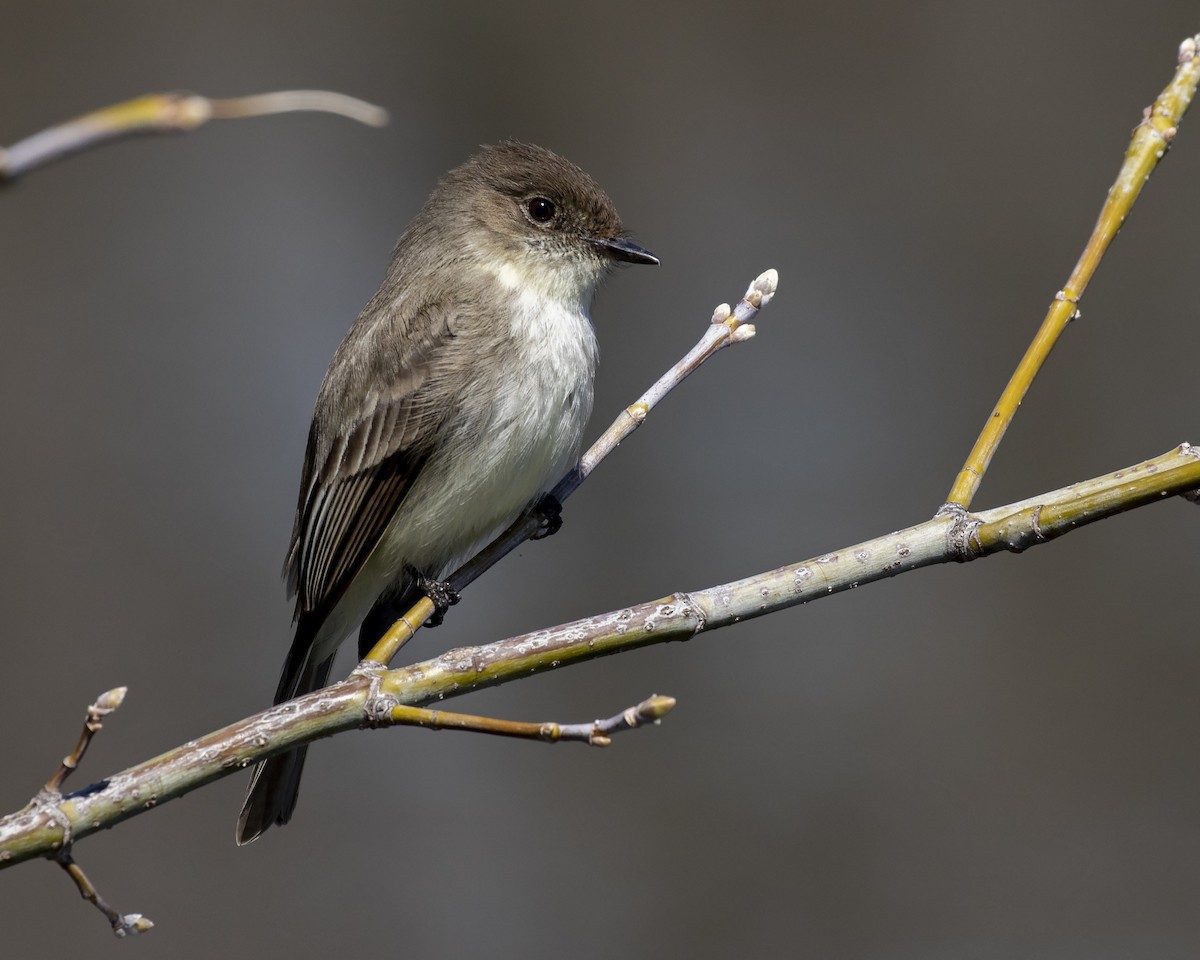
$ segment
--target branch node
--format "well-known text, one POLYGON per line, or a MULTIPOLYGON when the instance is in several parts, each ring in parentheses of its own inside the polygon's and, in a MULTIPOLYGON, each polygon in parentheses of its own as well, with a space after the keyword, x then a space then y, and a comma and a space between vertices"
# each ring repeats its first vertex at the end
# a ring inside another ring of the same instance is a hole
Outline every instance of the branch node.
POLYGON ((74 838, 72 821, 60 807, 62 795, 59 791, 44 788, 31 799, 30 806, 41 813, 56 824, 61 829, 61 836, 53 845, 54 849, 69 849, 74 838))
POLYGON ((1042 530, 1041 517, 1045 505, 1040 503, 1028 507, 990 524, 979 525, 975 532, 977 541, 984 549, 996 545, 1014 553, 1020 553, 1029 547, 1051 539, 1042 530))
POLYGON ((708 618, 702 606, 694 599, 690 593, 679 591, 672 595, 674 599, 690 613, 696 624, 692 634, 693 637, 706 629, 708 618))
POLYGON ((387 671, 385 665, 366 659, 355 666, 350 675, 364 678, 368 683, 368 690, 363 706, 366 728, 376 729, 390 724, 393 709, 399 705, 399 700, 391 693, 381 693, 382 683, 387 671))
POLYGON ((951 518, 951 522, 946 531, 946 543, 951 556, 958 562, 967 562, 984 555, 978 532, 982 522, 959 503, 947 502, 935 513, 935 517, 951 518))
POLYGON ((1070 303, 1077 308, 1066 318, 1066 322, 1069 323, 1081 319, 1082 314, 1078 307, 1080 296, 1069 294, 1064 290, 1058 290, 1054 297, 1054 301, 1070 303))

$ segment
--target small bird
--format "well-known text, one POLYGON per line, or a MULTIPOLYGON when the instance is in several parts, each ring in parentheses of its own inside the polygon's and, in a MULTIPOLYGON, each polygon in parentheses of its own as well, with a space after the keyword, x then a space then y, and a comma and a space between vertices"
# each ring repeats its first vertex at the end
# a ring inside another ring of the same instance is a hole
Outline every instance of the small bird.
MULTIPOLYGON (((296 520, 285 567, 289 591, 296 596, 295 632, 274 699, 279 704, 327 685, 337 647, 360 624, 360 657, 422 592, 438 593, 436 578, 545 493, 575 461, 592 404, 598 348, 588 309, 596 286, 617 261, 657 265, 658 259, 626 237, 612 201, 590 175, 547 149, 509 140, 486 148, 444 177, 399 240, 385 278, 335 353, 318 394, 305 455, 296 520)), ((306 749, 302 746, 257 765, 238 823, 237 842, 245 844, 293 816, 306 749)))

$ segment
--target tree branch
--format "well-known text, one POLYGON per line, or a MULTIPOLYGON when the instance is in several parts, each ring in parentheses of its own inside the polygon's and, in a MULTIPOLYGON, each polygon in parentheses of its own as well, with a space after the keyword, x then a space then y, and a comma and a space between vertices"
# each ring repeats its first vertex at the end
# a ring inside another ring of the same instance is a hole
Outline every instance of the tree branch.
POLYGON ((419 705, 650 644, 679 640, 929 565, 970 560, 1001 551, 1020 551, 1109 516, 1200 487, 1200 451, 1187 443, 1167 454, 1107 475, 978 514, 944 514, 903 530, 724 585, 671 596, 482 646, 455 649, 433 659, 389 671, 365 662, 343 682, 259 713, 62 798, 56 803, 35 802, 0 820, 0 869, 36 857, 53 857, 62 845, 103 829, 296 745, 348 730, 406 724, 418 715, 396 708, 419 705))
POLYGON ((78 152, 112 141, 138 135, 190 131, 213 119, 247 118, 292 111, 315 111, 337 114, 370 126, 383 126, 387 121, 386 110, 363 101, 337 92, 317 90, 295 90, 267 93, 231 99, 212 99, 188 93, 149 94, 99 109, 33 135, 7 148, 0 147, 0 184, 13 180, 29 171, 78 152))

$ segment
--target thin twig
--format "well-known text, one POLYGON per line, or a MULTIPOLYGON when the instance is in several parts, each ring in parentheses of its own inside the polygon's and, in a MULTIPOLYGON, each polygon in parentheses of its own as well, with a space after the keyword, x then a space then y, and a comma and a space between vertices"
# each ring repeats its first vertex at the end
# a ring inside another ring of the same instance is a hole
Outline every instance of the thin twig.
POLYGON ((676 704, 675 698, 654 694, 648 699, 609 718, 574 724, 519 722, 399 704, 391 708, 389 716, 391 724, 417 726, 437 730, 460 730, 516 738, 550 742, 581 741, 593 746, 609 746, 612 735, 653 723, 657 725, 676 704))
POLYGON ((99 109, 33 135, 7 148, 0 148, 0 183, 13 180, 31 170, 80 151, 114 140, 143 134, 190 131, 213 119, 247 118, 292 111, 313 111, 337 114, 370 126, 383 126, 387 121, 387 114, 382 108, 340 93, 318 90, 297 90, 275 92, 230 99, 212 99, 189 93, 149 94, 99 109))
MULTIPOLYGON (((624 410, 584 455, 579 462, 551 491, 550 496, 562 504, 613 450, 642 424, 653 407, 708 359, 725 347, 748 340, 754 336, 755 328, 751 322, 760 310, 770 302, 778 287, 778 272, 769 268, 757 277, 734 308, 724 303, 717 307, 703 336, 691 350, 663 375, 636 401, 624 410)), ((454 592, 460 592, 493 565, 537 532, 541 522, 535 513, 529 512, 519 517, 514 523, 447 579, 454 592)), ((365 664, 386 665, 434 612, 434 603, 427 597, 423 597, 384 634, 363 660, 365 664)))
POLYGON ((70 754, 63 759, 59 768, 46 783, 43 789, 48 792, 58 793, 68 776, 75 770, 85 754, 93 736, 103 728, 103 718, 120 707, 127 691, 127 687, 118 687, 104 693, 89 707, 82 731, 75 747, 70 754))
POLYGON ((1200 80, 1199 36, 1185 39, 1178 50, 1178 71, 1135 129, 1120 172, 1110 190, 1089 241, 1063 289, 1056 294, 1046 316, 997 403, 953 485, 943 509, 969 507, 996 450, 1034 378, 1068 324, 1079 316, 1078 305, 1099 263, 1132 208, 1147 180, 1170 146, 1200 80))
POLYGON ((148 931, 154 926, 153 922, 139 913, 121 914, 109 905, 99 894, 84 872, 73 859, 69 850, 64 848, 56 855, 55 859, 73 881, 83 898, 92 904, 106 916, 110 923, 114 934, 120 938, 137 935, 148 931))

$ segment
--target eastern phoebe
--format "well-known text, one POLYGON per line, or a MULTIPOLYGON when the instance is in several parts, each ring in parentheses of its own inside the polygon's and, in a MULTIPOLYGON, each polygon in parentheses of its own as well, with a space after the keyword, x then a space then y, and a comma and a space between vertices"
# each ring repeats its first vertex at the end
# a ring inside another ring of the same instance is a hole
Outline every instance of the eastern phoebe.
MULTIPOLYGON (((658 259, 626 238, 610 198, 587 173, 546 149, 512 141, 489 147, 446 175, 399 240, 383 285, 362 311, 334 355, 319 392, 305 454, 297 516, 285 566, 289 590, 296 595, 296 631, 275 696, 276 705, 326 685, 338 645, 360 623, 360 657, 436 577, 548 490, 575 460, 592 404, 597 345, 588 311, 594 288, 616 261, 656 264, 658 259)), ((237 841, 243 845, 293 816, 305 752, 303 746, 257 765, 238 824, 237 841)))

